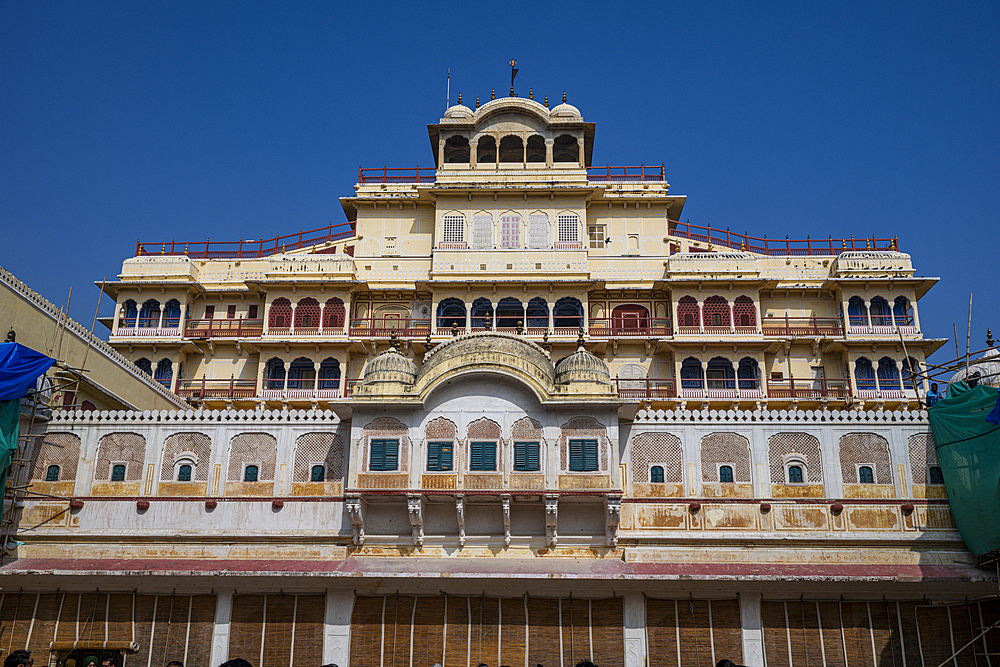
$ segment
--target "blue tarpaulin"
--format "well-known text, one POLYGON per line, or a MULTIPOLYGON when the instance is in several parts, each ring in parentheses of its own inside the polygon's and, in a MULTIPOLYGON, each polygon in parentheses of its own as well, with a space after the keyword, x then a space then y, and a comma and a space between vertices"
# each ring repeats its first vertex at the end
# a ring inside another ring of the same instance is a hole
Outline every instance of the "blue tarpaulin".
POLYGON ((0 343, 0 401, 23 398, 29 391, 35 389, 37 378, 42 375, 54 364, 56 360, 18 343, 0 343))

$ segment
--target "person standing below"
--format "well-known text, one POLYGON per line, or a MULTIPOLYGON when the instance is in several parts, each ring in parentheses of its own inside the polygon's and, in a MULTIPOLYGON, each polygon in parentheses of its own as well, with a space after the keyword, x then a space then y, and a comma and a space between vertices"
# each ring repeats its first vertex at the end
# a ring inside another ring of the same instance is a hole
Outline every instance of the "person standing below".
POLYGON ((938 383, 932 383, 930 389, 926 395, 926 404, 928 408, 933 406, 942 399, 942 397, 938 390, 938 383))
POLYGON ((112 657, 106 657, 101 662, 101 667, 116 667, 116 660, 112 657))
POLYGON ((3 667, 31 667, 33 664, 33 660, 30 656, 30 652, 22 649, 12 651, 4 660, 3 667))
POLYGON ((182 662, 178 661, 174 661, 172 660, 165 665, 165 667, 184 667, 182 662))
POLYGON ((97 659, 96 656, 87 656, 83 661, 81 667, 98 667, 97 659))
POLYGON ((234 658, 223 663, 218 667, 253 667, 251 663, 244 659, 240 658, 234 658))

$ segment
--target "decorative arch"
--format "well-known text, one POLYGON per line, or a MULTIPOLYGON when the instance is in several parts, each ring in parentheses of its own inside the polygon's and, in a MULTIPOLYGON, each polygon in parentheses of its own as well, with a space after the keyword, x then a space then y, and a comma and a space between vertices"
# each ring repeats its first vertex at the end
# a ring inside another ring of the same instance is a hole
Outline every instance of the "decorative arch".
POLYGON ((371 460, 371 453, 370 448, 372 439, 385 438, 395 438, 399 440, 398 463, 398 469, 393 472, 403 473, 407 472, 410 446, 409 431, 406 425, 397 419, 389 417, 381 417, 373 420, 363 427, 364 443, 362 471, 369 472, 369 464, 371 460))
POLYGON ((521 239, 522 218, 520 214, 511 210, 500 213, 499 247, 503 249, 518 249, 522 248, 521 239))
POLYGON ((527 138, 526 147, 526 162, 537 162, 542 163, 546 162, 546 150, 545 141, 543 137, 539 135, 533 135, 527 138))
POLYGON ((464 243, 465 239, 464 235, 466 219, 464 214, 455 210, 445 213, 442 217, 442 242, 446 244, 459 243, 464 243))
POLYGON ((634 395, 638 392, 644 392, 639 395, 645 395, 645 391, 647 387, 647 372, 646 368, 638 364, 626 364, 618 369, 617 376, 617 385, 620 396, 623 391, 628 392, 634 395))
POLYGON ((760 389, 760 372, 757 360, 751 357, 744 357, 740 359, 737 369, 738 384, 740 389, 749 390, 760 389))
POLYGON ((104 435, 98 443, 97 461, 94 470, 94 481, 110 481, 112 477, 112 466, 117 465, 125 465, 124 477, 121 481, 132 482, 141 481, 145 456, 146 440, 141 434, 127 432, 117 432, 104 435))
POLYGON ((536 420, 526 416, 518 420, 512 425, 511 432, 511 436, 513 440, 536 440, 544 442, 542 424, 536 420))
POLYGON ((495 137, 488 135, 483 135, 478 139, 477 146, 477 164, 495 164, 497 161, 497 149, 495 137))
POLYGON ((346 317, 346 311, 344 301, 337 297, 332 297, 326 301, 323 310, 323 320, 322 325, 324 329, 343 329, 346 317))
POLYGON ((483 417, 472 422, 468 425, 466 437, 469 439, 493 439, 500 440, 502 437, 501 428, 498 423, 486 417, 483 417))
POLYGON ((123 303, 121 308, 122 312, 122 326, 127 327, 134 327, 136 323, 138 315, 137 303, 133 299, 128 299, 123 303))
POLYGON ((288 298, 282 297, 273 301, 269 309, 268 318, 268 325, 269 329, 286 329, 291 327, 291 320, 292 314, 291 303, 288 298))
POLYGON ((866 309, 866 305, 863 298, 859 296, 853 296, 849 299, 848 306, 849 326, 867 326, 866 309))
POLYGON ((743 295, 736 298, 733 303, 733 312, 735 320, 735 326, 740 327, 754 328, 756 331, 757 317, 757 311, 753 300, 747 296, 743 295))
POLYGON ((472 215, 472 247, 475 249, 492 249, 494 246, 494 224, 492 214, 486 211, 478 211, 472 215))
POLYGON ((728 301, 723 297, 718 295, 714 295, 705 299, 702 309, 705 327, 723 327, 728 328, 731 326, 730 319, 730 310, 728 301))
POLYGON ((549 247, 549 218, 548 214, 537 210, 528 215, 528 247, 532 249, 544 249, 549 247))
POLYGON ((855 363, 855 381, 856 385, 859 390, 875 390, 876 386, 875 377, 875 372, 871 362, 867 357, 859 357, 855 363))
POLYGON ((561 425, 559 442, 560 458, 560 471, 569 471, 569 440, 574 439, 596 439, 598 443, 598 468, 597 473, 604 474, 609 473, 609 455, 610 443, 605 426, 592 417, 578 416, 561 425))
POLYGON ((315 369, 314 362, 310 359, 306 357, 298 357, 291 362, 288 371, 288 375, 287 388, 291 390, 312 390, 314 385, 315 375, 315 369))
POLYGON ((681 368, 681 385, 682 389, 702 389, 703 385, 703 371, 701 361, 694 357, 687 357, 682 361, 681 368))
POLYGON ((320 307, 318 301, 312 297, 306 297, 298 300, 294 313, 294 325, 296 329, 317 329, 320 325, 320 307))
POLYGON ((649 329, 649 312, 646 307, 638 304, 623 304, 615 307, 612 311, 612 330, 618 332, 622 332, 626 333, 630 332, 637 333, 641 330, 649 329))
POLYGON ((466 307, 464 302, 457 298, 452 297, 442 300, 439 304, 437 310, 437 328, 444 329, 456 325, 460 330, 464 331, 466 323, 466 307))
POLYGON ((182 461, 193 467, 193 473, 190 481, 207 482, 211 457, 211 439, 208 435, 198 432, 175 433, 165 439, 161 457, 160 470, 160 481, 173 481, 177 479, 176 470, 178 464, 182 461))
POLYGON ((444 161, 448 164, 459 164, 463 163, 468 164, 470 161, 470 146, 468 138, 460 135, 455 135, 448 138, 445 143, 444 152, 444 161))
POLYGON ((873 482, 877 484, 892 484, 892 475, 891 462, 888 441, 881 436, 871 433, 850 433, 841 437, 839 441, 839 451, 843 483, 851 484, 859 484, 858 467, 863 465, 873 466, 874 474, 873 482))
POLYGON ((143 357, 135 361, 135 364, 140 370, 148 375, 152 375, 153 373, 151 361, 147 358, 143 357))
POLYGON ((524 144, 520 136, 514 135, 507 135, 501 138, 499 146, 499 151, 500 163, 522 163, 524 160, 524 144))
POLYGON ((663 483, 683 484, 683 451, 680 438, 670 433, 641 433, 634 436, 630 444, 631 474, 633 483, 650 483, 650 468, 654 465, 662 466, 663 472, 663 483))
POLYGON ((733 477, 732 481, 738 483, 751 483, 750 443, 746 437, 735 433, 713 433, 702 437, 700 449, 702 470, 702 481, 707 482, 724 482, 720 475, 720 466, 724 464, 731 466, 733 477))
POLYGON ((458 429, 456 424, 452 421, 444 417, 437 417, 426 424, 424 428, 424 436, 426 440, 457 440, 458 436, 458 429))
POLYGON ((553 311, 554 325, 555 328, 568 328, 579 329, 583 327, 583 309, 581 301, 574 297, 563 297, 556 301, 553 311))
POLYGON ((914 326, 913 310, 910 301, 904 296, 899 296, 894 299, 893 306, 893 314, 896 326, 914 326))
POLYGON ((677 307, 677 323, 679 327, 696 328, 700 329, 700 313, 697 301, 693 296, 684 296, 679 299, 677 307))
POLYGON ((471 320, 471 326, 473 331, 484 331, 492 329, 493 315, 493 310, 492 303, 488 298, 480 297, 473 301, 470 312, 471 320))
POLYGON ((155 371, 153 375, 155 380, 161 384, 169 387, 173 376, 172 361, 167 358, 162 358, 157 364, 155 371))
POLYGON ((535 297, 530 299, 527 305, 526 314, 527 319, 526 323, 527 329, 548 329, 548 305, 545 299, 541 297, 535 297))
POLYGON ((320 369, 320 379, 319 388, 322 390, 338 390, 340 386, 341 371, 339 359, 328 357, 321 362, 320 369))
POLYGON ((339 434, 328 432, 314 432, 304 434, 298 437, 296 441, 293 472, 293 482, 312 482, 312 470, 315 465, 323 465, 323 482, 335 482, 343 479, 343 440, 339 434))
POLYGON ((509 329, 514 330, 518 326, 518 322, 521 322, 523 327, 524 313, 524 307, 520 300, 514 297, 504 297, 498 301, 496 312, 496 325, 498 329, 509 329))
POLYGON ((726 357, 716 356, 709 360, 706 369, 707 390, 711 391, 718 392, 733 390, 735 389, 735 373, 732 361, 726 357))
POLYGON ((883 390, 892 390, 901 391, 900 378, 900 374, 895 360, 888 356, 884 356, 879 359, 877 372, 880 388, 883 390))
POLYGON ((180 319, 181 311, 180 302, 176 299, 170 299, 165 303, 163 314, 163 327, 168 328, 175 328, 180 326, 180 319))
POLYGON ((257 482, 273 482, 276 464, 276 438, 268 433, 243 433, 233 437, 230 444, 227 468, 227 482, 242 482, 244 478, 244 471, 247 466, 252 465, 257 466, 257 482))
POLYGON ((40 445, 33 448, 31 464, 31 480, 36 481, 46 481, 48 471, 51 465, 58 466, 57 479, 47 481, 75 481, 77 474, 81 445, 81 439, 73 433, 47 433, 40 445))
POLYGON ((881 296, 876 296, 871 299, 869 310, 870 309, 871 322, 873 326, 891 326, 892 322, 891 309, 886 299, 881 296))
POLYGON ((775 434, 768 439, 768 450, 772 484, 784 484, 788 481, 786 469, 789 462, 793 461, 801 463, 804 467, 803 474, 803 482, 822 484, 823 480, 822 460, 819 440, 812 435, 792 432, 775 434))
POLYGON ((143 328, 153 328, 159 326, 160 308, 160 304, 158 300, 154 299, 149 299, 142 304, 139 312, 138 327, 143 328))
POLYGON ((279 358, 275 357, 267 360, 266 371, 266 385, 268 389, 283 389, 286 374, 284 361, 279 358))
POLYGON ((565 135, 560 135, 554 140, 553 151, 553 161, 563 163, 579 163, 579 145, 575 136, 565 135))

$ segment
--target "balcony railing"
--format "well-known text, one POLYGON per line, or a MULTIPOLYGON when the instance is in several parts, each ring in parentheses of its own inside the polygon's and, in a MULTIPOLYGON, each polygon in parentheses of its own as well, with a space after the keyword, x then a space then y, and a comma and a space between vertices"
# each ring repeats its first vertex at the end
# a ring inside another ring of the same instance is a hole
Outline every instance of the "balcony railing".
POLYGON ((418 167, 410 168, 389 168, 385 166, 381 168, 359 168, 358 183, 363 185, 374 184, 419 184, 423 183, 432 184, 436 181, 436 168, 422 168, 418 167))
POLYGON ((667 399, 676 397, 676 387, 674 379, 615 379, 618 396, 625 400, 667 399))
POLYGON ((767 337, 843 337, 844 331, 842 320, 835 318, 803 317, 786 317, 780 318, 764 317, 761 323, 763 335, 767 337))
POLYGON ((850 395, 850 382, 845 379, 821 379, 803 380, 789 379, 785 380, 768 380, 768 398, 775 399, 802 399, 806 400, 827 398, 844 399, 850 395))
POLYGON ((271 239, 228 241, 216 241, 180 242, 173 240, 166 242, 145 242, 137 241, 135 256, 180 255, 202 259, 227 259, 260 258, 322 244, 352 238, 356 235, 355 222, 349 222, 349 229, 344 229, 344 225, 333 225, 283 236, 277 235, 271 239))
MULTIPOLYGON (((266 400, 302 400, 325 399, 340 398, 340 388, 334 388, 316 389, 312 387, 304 388, 297 388, 290 385, 286 388, 266 388, 262 390, 261 397, 266 400)), ((312 384, 314 380, 310 379, 302 382, 312 384)), ((294 382, 289 379, 289 383, 294 382)))
POLYGON ((764 398, 764 393, 758 380, 712 379, 707 380, 691 379, 681 379, 681 398, 688 398, 731 399, 752 400, 764 398))
MULTIPOLYGON (((430 331, 431 320, 429 318, 421 319, 383 317, 381 318, 359 318, 351 319, 350 326, 350 333, 351 337, 384 338, 389 338, 393 332, 400 337, 422 337, 427 335, 430 331)), ((460 330, 464 333, 464 327, 460 330)))
POLYGON ((315 336, 330 337, 343 336, 345 333, 344 325, 327 327, 299 325, 294 327, 270 327, 265 331, 263 335, 268 338, 277 337, 311 337, 315 336))
POLYGON ((589 182, 614 183, 641 182, 665 182, 665 166, 662 164, 658 166, 646 166, 612 167, 608 165, 604 167, 587 167, 587 177, 589 182))
POLYGON ((180 327, 176 325, 163 327, 131 326, 124 325, 117 328, 114 335, 121 337, 176 337, 180 335, 180 327))
POLYGON ((185 329, 185 337, 190 338, 260 338, 263 331, 263 319, 232 318, 234 319, 196 319, 187 321, 185 329))
POLYGON ((852 319, 852 323, 849 327, 848 331, 849 335, 876 336, 896 336, 900 334, 907 335, 916 335, 919 333, 914 325, 875 324, 874 321, 872 327, 865 324, 854 324, 852 319))
POLYGON ((250 399, 255 397, 257 384, 256 380, 231 379, 227 380, 217 379, 178 379, 176 393, 181 397, 201 399, 250 399))
POLYGON ((668 221, 670 235, 737 251, 746 251, 769 256, 835 256, 846 251, 881 250, 898 251, 898 238, 848 238, 834 239, 830 237, 825 241, 818 239, 788 239, 780 240, 757 237, 678 221, 668 221))
POLYGON ((643 317, 638 319, 614 318, 590 318, 589 323, 589 333, 591 337, 606 338, 629 337, 663 337, 672 335, 671 322, 668 318, 653 318, 643 317))

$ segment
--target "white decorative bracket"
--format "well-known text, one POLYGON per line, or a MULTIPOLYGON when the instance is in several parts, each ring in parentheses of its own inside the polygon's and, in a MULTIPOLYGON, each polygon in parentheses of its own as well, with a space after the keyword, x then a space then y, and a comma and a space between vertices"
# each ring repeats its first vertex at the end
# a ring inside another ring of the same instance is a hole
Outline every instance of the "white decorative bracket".
POLYGON ((352 526, 353 538, 354 545, 363 546, 365 535, 364 516, 367 502, 362 497, 348 497, 345 502, 349 520, 352 526))
POLYGON ((412 529, 412 537, 414 545, 418 546, 422 546, 424 541, 423 518, 424 501, 422 496, 416 495, 407 497, 407 502, 408 514, 412 529))
POLYGON ((618 542, 618 534, 620 521, 621 501, 621 496, 605 496, 606 530, 606 545, 612 548, 616 547, 618 542))
POLYGON ((464 546, 466 540, 465 527, 465 509, 464 496, 460 495, 456 495, 456 507, 458 527, 459 542, 460 546, 464 546))
POLYGON ((504 542, 505 546, 509 546, 511 541, 510 522, 511 499, 510 495, 501 495, 504 530, 504 542))
POLYGON ((546 544, 550 547, 555 547, 558 540, 557 530, 558 512, 558 495, 545 495, 546 544))

